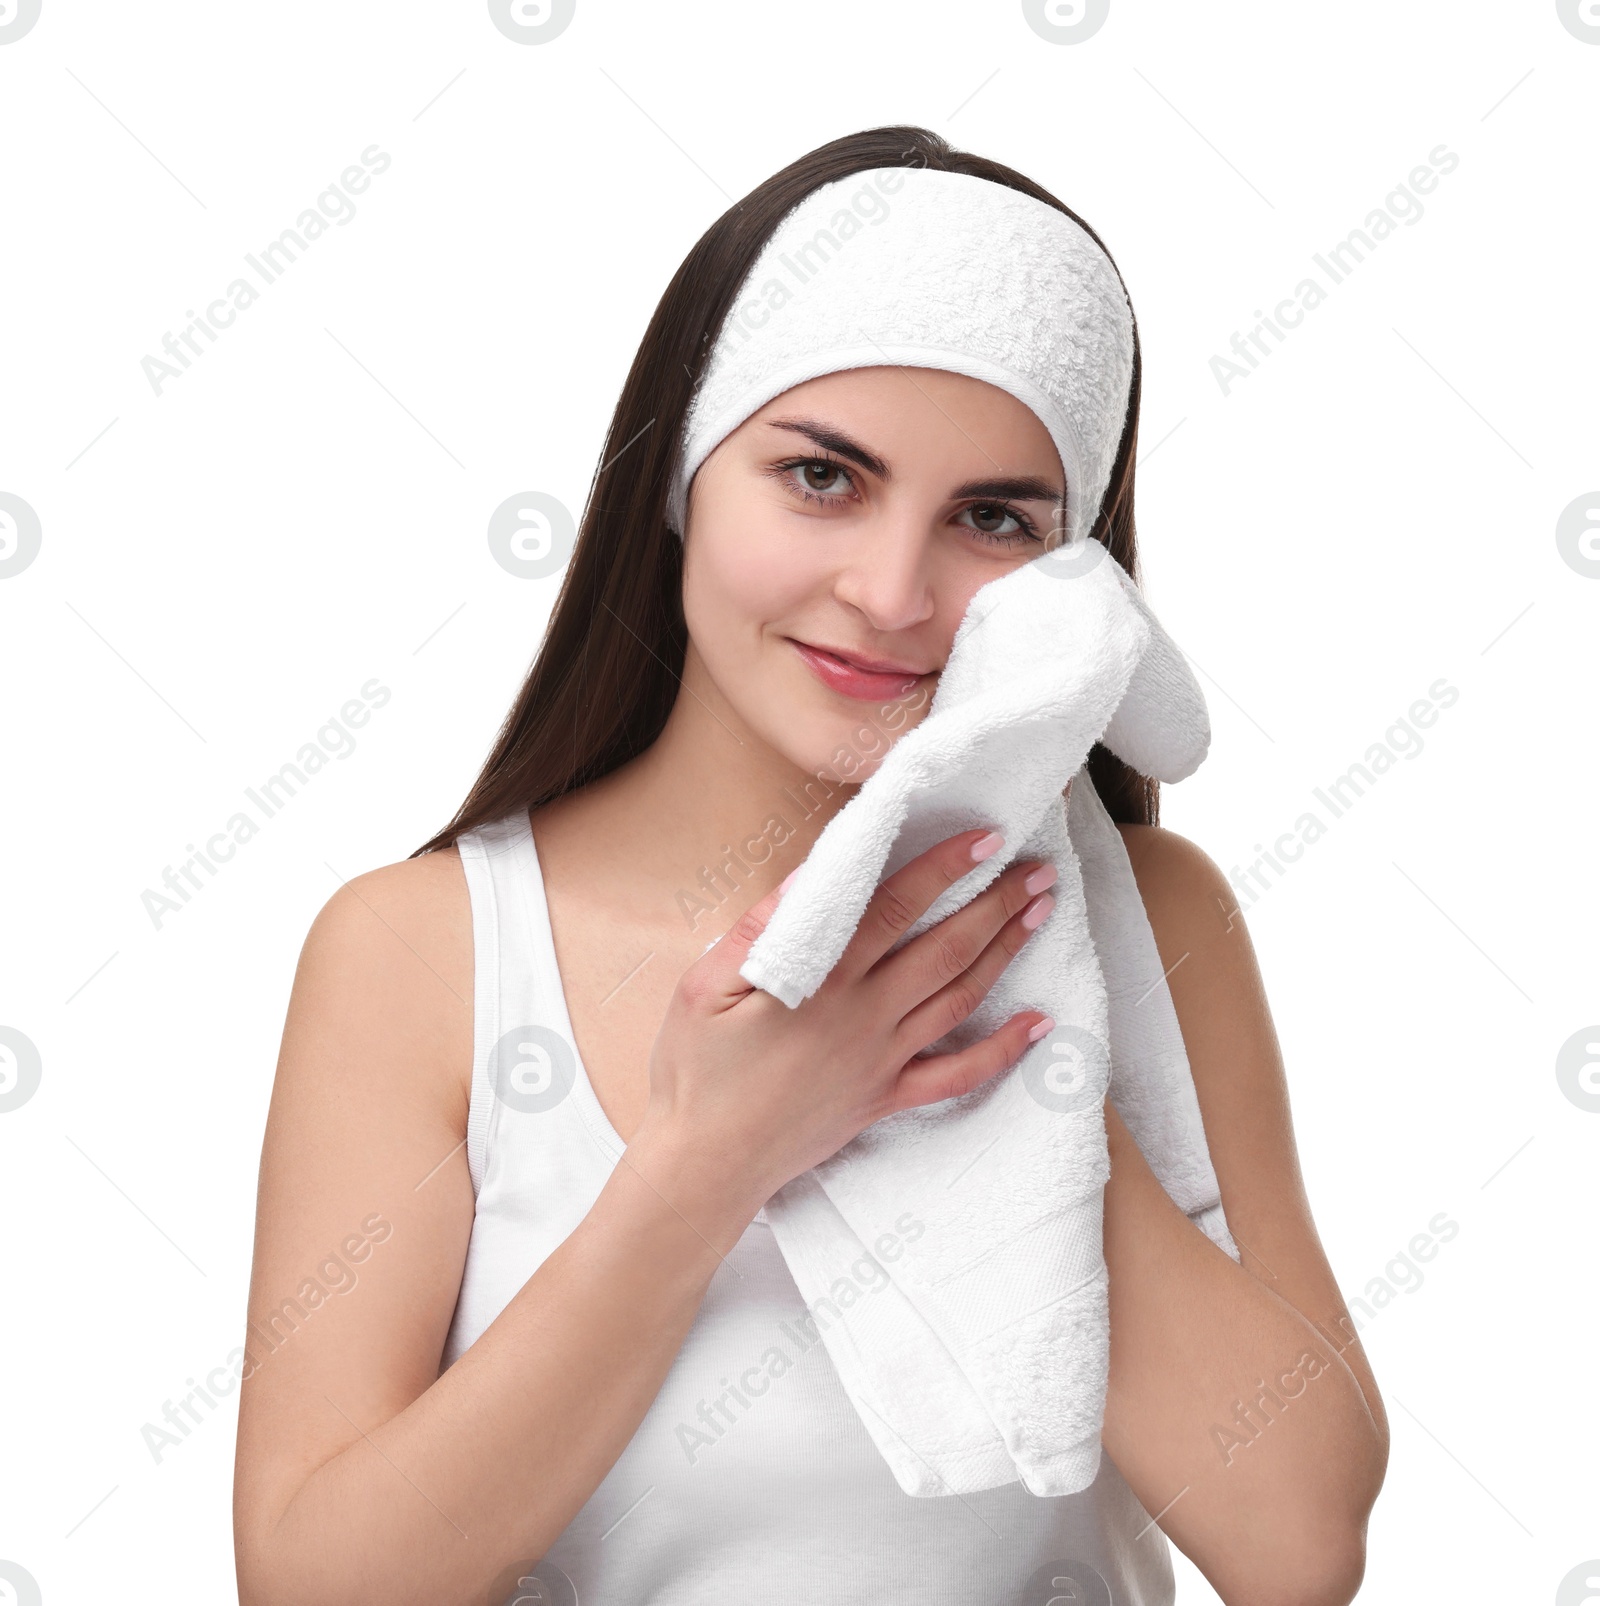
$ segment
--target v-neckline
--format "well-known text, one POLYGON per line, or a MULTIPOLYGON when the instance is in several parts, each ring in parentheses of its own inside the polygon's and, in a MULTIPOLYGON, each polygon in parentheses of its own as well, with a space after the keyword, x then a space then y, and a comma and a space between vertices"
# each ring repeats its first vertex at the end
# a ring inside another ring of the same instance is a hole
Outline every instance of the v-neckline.
MULTIPOLYGON (((627 1146, 600 1104, 576 1038, 556 950, 546 885, 528 810, 520 810, 517 816, 532 870, 527 884, 529 925, 540 958, 553 984, 552 1006, 557 1016, 557 1025, 572 1048, 575 1072, 572 1094, 581 1117, 609 1159, 618 1162, 627 1146)), ((765 1204, 756 1213, 751 1225, 770 1226, 765 1204)))

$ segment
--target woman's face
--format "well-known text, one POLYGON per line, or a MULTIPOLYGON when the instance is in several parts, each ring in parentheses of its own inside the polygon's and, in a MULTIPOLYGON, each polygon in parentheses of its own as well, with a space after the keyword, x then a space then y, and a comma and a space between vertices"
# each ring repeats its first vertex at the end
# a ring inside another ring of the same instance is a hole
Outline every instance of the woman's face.
POLYGON ((737 714, 768 744, 809 773, 831 772, 850 784, 864 780, 899 734, 923 719, 958 626, 975 591, 1059 542, 1064 483, 1057 449, 1037 415, 1010 394, 982 381, 941 370, 879 366, 826 375, 789 389, 750 417, 706 458, 689 487, 683 598, 690 640, 687 684, 703 673, 737 714), (887 673, 845 664, 837 656, 889 668, 887 673))

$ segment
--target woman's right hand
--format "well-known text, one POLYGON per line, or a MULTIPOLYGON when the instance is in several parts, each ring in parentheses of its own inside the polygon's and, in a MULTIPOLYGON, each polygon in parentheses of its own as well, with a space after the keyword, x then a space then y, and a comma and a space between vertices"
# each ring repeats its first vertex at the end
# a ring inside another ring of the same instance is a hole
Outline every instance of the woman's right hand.
POLYGON ((738 971, 777 906, 782 889, 767 894, 682 975, 651 1050, 649 1098, 640 1136, 741 1172, 739 1192, 755 1209, 788 1181, 832 1155, 868 1126, 892 1112, 965 1094, 1009 1067, 1054 1024, 1041 1010, 1024 1010, 960 1052, 913 1058, 968 1017, 1054 904, 1044 888, 1056 879, 1052 865, 1021 861, 960 909, 889 955, 892 945, 942 894, 1000 846, 998 835, 980 828, 946 839, 907 864, 879 885, 842 956, 816 993, 793 1009, 743 979, 738 971))

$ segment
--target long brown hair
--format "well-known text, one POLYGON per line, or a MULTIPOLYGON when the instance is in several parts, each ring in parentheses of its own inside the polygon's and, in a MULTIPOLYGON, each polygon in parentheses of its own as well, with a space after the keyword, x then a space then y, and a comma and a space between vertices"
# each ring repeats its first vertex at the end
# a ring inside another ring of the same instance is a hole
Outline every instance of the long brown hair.
MULTIPOLYGON (((688 641, 681 596, 682 542, 667 526, 665 508, 678 442, 700 370, 750 267, 782 218, 812 190, 863 170, 900 166, 956 172, 1006 185, 1066 213, 1104 247, 1088 224, 1040 186, 1006 166, 952 148, 940 136, 918 126, 891 126, 851 134, 815 149, 773 175, 716 220, 690 251, 657 304, 620 394, 546 634, 484 766, 454 818, 411 857, 449 846, 464 831, 549 802, 612 771, 647 749, 662 731, 677 694, 688 641)), ((1134 458, 1142 378, 1136 321, 1131 391, 1118 454, 1092 535, 1138 581, 1134 518, 1134 458)), ((1113 820, 1157 824, 1159 783, 1140 775, 1097 742, 1089 755, 1090 775, 1113 820)))

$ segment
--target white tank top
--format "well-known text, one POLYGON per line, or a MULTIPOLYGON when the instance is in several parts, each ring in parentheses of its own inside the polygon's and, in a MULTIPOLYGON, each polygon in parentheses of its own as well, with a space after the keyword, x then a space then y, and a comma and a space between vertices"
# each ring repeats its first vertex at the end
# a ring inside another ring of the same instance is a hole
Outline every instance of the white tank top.
MULTIPOLYGON (((1039 1498, 1019 1483, 968 1495, 920 1499, 902 1492, 850 1402, 761 1211, 714 1273, 698 1314, 653 1403, 603 1482, 507 1600, 589 1606, 703 1606, 707 1602, 803 1600, 947 1606, 1170 1606, 1175 1594, 1168 1543, 1106 1455, 1093 1485, 1069 1497, 1039 1498)), ((526 811, 460 836, 458 846, 470 893, 474 944, 474 1053, 467 1144, 476 1211, 460 1290, 440 1369, 455 1363, 589 1211, 625 1147, 603 1112, 579 1056, 558 969, 542 874, 526 811)))

